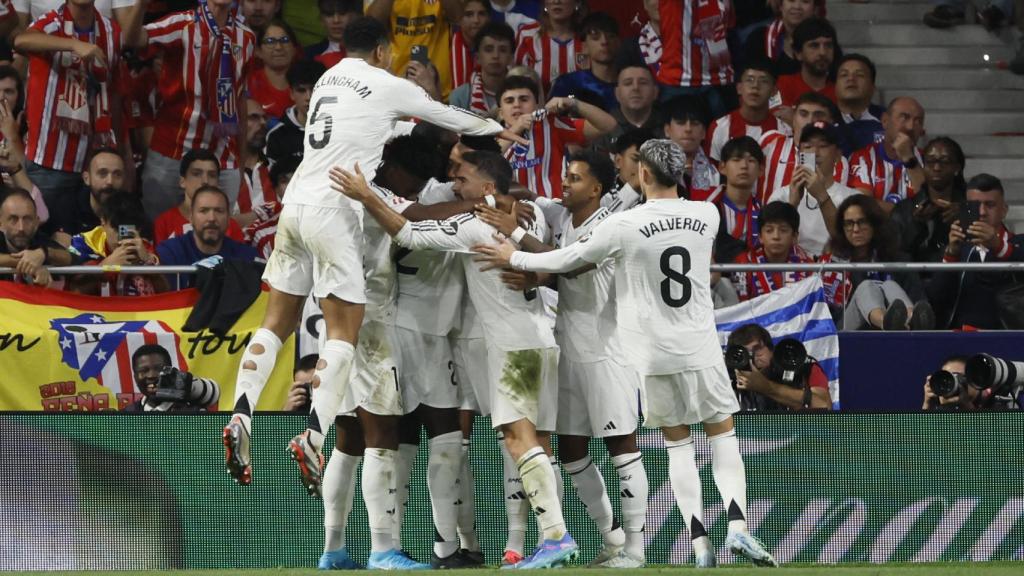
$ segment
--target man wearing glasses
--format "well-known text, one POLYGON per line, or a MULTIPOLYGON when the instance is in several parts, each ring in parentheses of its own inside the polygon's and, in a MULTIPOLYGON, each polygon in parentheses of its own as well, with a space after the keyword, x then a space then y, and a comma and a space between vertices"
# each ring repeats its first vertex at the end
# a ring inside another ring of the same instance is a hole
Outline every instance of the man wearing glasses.
POLYGON ((790 127, 770 112, 770 101, 776 90, 776 78, 772 63, 767 60, 750 62, 740 76, 736 88, 740 103, 739 108, 712 122, 708 131, 709 157, 717 163, 721 161, 721 150, 725 143, 734 138, 746 135, 758 140, 762 134, 774 130, 786 134, 790 134, 790 127))

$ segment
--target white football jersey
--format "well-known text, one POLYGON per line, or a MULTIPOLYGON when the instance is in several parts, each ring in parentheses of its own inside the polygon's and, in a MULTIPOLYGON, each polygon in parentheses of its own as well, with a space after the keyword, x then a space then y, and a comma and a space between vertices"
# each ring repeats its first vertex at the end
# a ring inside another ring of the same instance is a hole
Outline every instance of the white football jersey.
POLYGON ((612 213, 617 213, 631 209, 640 203, 641 198, 641 194, 633 189, 627 182, 618 188, 608 192, 601 197, 601 206, 607 209, 612 213))
POLYGON ((397 121, 406 117, 415 117, 459 133, 474 135, 494 135, 502 130, 501 125, 464 110, 447 106, 431 99, 424 90, 410 81, 370 65, 360 58, 345 58, 322 76, 314 87, 304 135, 304 153, 302 161, 289 183, 283 203, 350 209, 362 212, 362 206, 330 188, 329 170, 336 165, 352 172, 357 162, 368 183, 372 181, 382 158, 383 147, 394 135, 397 121))
POLYGON ((714 320, 710 281, 712 251, 720 220, 717 208, 711 203, 659 198, 625 212, 609 216, 587 236, 564 249, 538 254, 514 253, 512 265, 521 269, 551 272, 576 269, 584 262, 600 263, 609 258, 615 259, 616 344, 623 354, 623 359, 645 375, 671 374, 710 367, 724 362, 714 320))
MULTIPOLYGON (((394 239, 402 246, 418 250, 427 249, 460 253, 469 295, 483 325, 484 335, 489 345, 503 351, 511 351, 554 347, 555 343, 549 322, 544 315, 540 298, 534 290, 527 293, 510 290, 500 279, 500 270, 481 271, 481 264, 473 261, 472 246, 480 244, 494 244, 495 229, 470 214, 462 214, 443 221, 408 222, 394 239)), ((527 232, 545 242, 548 236, 548 228, 541 211, 534 209, 536 220, 527 232)))
MULTIPOLYGON (((393 254, 398 275, 398 297, 396 323, 400 327, 425 334, 444 336, 459 328, 465 283, 460 256, 454 253, 429 250, 413 250, 397 246, 393 254)), ((451 189, 451 183, 442 183, 431 179, 419 194, 418 203, 428 205, 451 201, 456 199, 451 189)))
MULTIPOLYGON (((364 244, 363 263, 366 292, 365 318, 389 323, 394 321, 397 295, 396 263, 392 256, 392 239, 373 217, 364 217, 364 244)), ((371 183, 370 188, 395 212, 402 213, 414 203, 394 194, 388 190, 371 183)))

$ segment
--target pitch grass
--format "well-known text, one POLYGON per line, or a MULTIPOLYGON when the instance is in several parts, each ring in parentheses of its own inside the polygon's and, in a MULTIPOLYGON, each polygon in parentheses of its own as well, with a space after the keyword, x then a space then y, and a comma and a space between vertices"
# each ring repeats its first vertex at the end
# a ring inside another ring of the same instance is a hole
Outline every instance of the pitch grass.
MULTIPOLYGON (((966 563, 908 563, 827 565, 809 564, 791 565, 776 569, 760 569, 759 574, 778 576, 987 576, 1020 576, 1024 571, 1024 562, 988 562, 966 563)), ((128 576, 132 575, 201 576, 308 576, 327 573, 312 569, 279 568, 273 569, 203 570, 138 571, 78 571, 68 573, 74 576, 128 576)), ((590 576, 617 575, 648 576, 677 574, 683 571, 696 572, 692 566, 653 565, 642 569, 624 570, 590 569, 576 566, 559 569, 557 576, 590 576)), ((495 576, 496 568, 488 569, 458 570, 450 573, 460 576, 495 576)), ((731 564, 716 569, 730 574, 748 573, 753 567, 749 564, 731 564)), ((53 576, 56 572, 17 572, 19 576, 30 575, 53 576)), ((361 574, 365 572, 334 572, 338 574, 361 574)))

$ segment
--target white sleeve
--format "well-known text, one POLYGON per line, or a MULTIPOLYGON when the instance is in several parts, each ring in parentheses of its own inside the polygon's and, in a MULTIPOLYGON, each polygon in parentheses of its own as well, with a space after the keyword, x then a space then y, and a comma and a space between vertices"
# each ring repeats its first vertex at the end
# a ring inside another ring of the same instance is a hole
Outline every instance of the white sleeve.
POLYGON ((415 250, 428 250, 469 253, 472 246, 485 240, 481 238, 479 227, 483 225, 470 214, 461 214, 443 221, 433 220, 427 220, 416 222, 407 222, 394 238, 395 242, 403 247, 415 250))
POLYGON ((377 195, 390 209, 399 214, 404 213, 414 203, 388 190, 372 184, 371 188, 377 195))
POLYGON ((544 196, 539 196, 532 201, 542 212, 547 222, 557 222, 566 210, 562 204, 544 196))
POLYGON ((516 251, 510 259, 510 265, 515 268, 537 272, 560 273, 575 270, 588 264, 597 264, 616 254, 616 248, 617 226, 607 220, 600 224, 588 235, 567 247, 547 252, 533 254, 516 251))
POLYGON ((394 83, 395 93, 390 99, 395 102, 398 110, 401 114, 415 117, 458 133, 476 136, 486 136, 495 135, 503 130, 502 125, 493 120, 483 118, 464 109, 448 106, 432 99, 422 88, 407 80, 401 79, 394 83))

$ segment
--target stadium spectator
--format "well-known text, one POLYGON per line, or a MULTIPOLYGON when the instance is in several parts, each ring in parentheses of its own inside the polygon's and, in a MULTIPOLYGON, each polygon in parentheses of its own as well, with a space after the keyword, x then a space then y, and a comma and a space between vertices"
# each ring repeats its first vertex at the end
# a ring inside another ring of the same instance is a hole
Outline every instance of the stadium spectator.
POLYGON ((160 103, 143 173, 143 202, 150 217, 154 217, 179 203, 180 189, 174 175, 179 173, 180 161, 188 150, 200 148, 212 151, 220 163, 220 185, 233 204, 237 200, 241 176, 238 168, 243 146, 239 136, 245 136, 244 93, 248 75, 254 64, 255 34, 236 18, 232 0, 200 0, 198 7, 193 10, 174 13, 143 27, 125 32, 132 45, 139 48, 148 46, 161 57, 162 63, 157 89, 160 103))
POLYGON ((769 202, 778 201, 787 202, 797 208, 800 218, 799 246, 809 254, 816 257, 822 254, 831 238, 839 232, 834 228, 836 209, 847 198, 860 192, 834 180, 835 167, 842 157, 838 145, 839 139, 837 127, 822 123, 807 125, 802 132, 799 148, 800 152, 814 154, 816 168, 812 169, 799 165, 794 168, 792 181, 785 187, 777 189, 769 198, 769 202))
POLYGON ((142 397, 124 408, 121 412, 134 413, 157 412, 190 413, 204 412, 211 407, 215 407, 220 395, 220 386, 212 379, 198 378, 187 372, 175 369, 168 377, 182 376, 187 387, 185 400, 166 400, 161 398, 159 393, 162 371, 167 367, 173 367, 170 351, 158 344, 144 344, 136 349, 132 355, 131 361, 133 378, 142 397))
POLYGON ((299 49, 298 42, 290 26, 282 20, 275 19, 262 28, 257 34, 257 54, 263 63, 262 67, 256 69, 248 75, 247 86, 249 97, 259 101, 267 115, 273 118, 282 118, 286 109, 293 105, 292 90, 287 77, 291 67, 296 64, 296 55, 299 49))
POLYGON ((731 262, 739 255, 758 246, 758 225, 761 206, 755 195, 756 186, 764 160, 764 156, 756 141, 747 136, 741 136, 730 141, 723 147, 721 167, 724 184, 719 186, 706 198, 691 198, 691 200, 705 200, 715 203, 718 207, 721 217, 715 246, 716 258, 719 262, 731 262))
POLYGON ((890 214, 890 219, 898 235, 900 250, 910 255, 914 262, 933 262, 941 259, 948 243, 950 224, 958 218, 965 199, 966 183, 963 175, 965 167, 965 156, 958 143, 947 137, 939 137, 930 141, 923 150, 925 179, 921 189, 914 197, 901 200, 890 214))
POLYGON ((758 140, 763 133, 774 130, 783 133, 789 133, 791 127, 770 112, 770 100, 776 91, 775 74, 769 60, 751 61, 739 76, 736 89, 740 104, 739 108, 713 121, 708 130, 708 156, 717 163, 720 159, 721 148, 731 139, 745 135, 758 140))
POLYGON ((318 354, 308 354, 299 359, 293 372, 293 383, 289 389, 286 399, 280 410, 284 412, 290 412, 303 415, 308 414, 311 406, 311 384, 319 356, 318 354))
POLYGON ((579 96, 585 91, 590 91, 600 96, 605 110, 610 111, 620 108, 616 96, 616 85, 618 78, 616 59, 620 45, 619 28, 615 20, 607 13, 595 12, 584 18, 580 25, 580 32, 583 39, 583 51, 586 55, 590 65, 588 69, 580 69, 560 76, 553 82, 550 97, 559 97, 572 95, 579 96))
MULTIPOLYGON (((942 29, 965 23, 965 10, 968 3, 964 0, 933 0, 934 8, 923 16, 924 23, 929 27, 942 29)), ((1014 7, 1014 0, 989 0, 977 5, 977 20, 988 30, 993 31, 1013 21, 1014 7)))
POLYGON ((451 34, 451 51, 452 89, 456 88, 470 82, 470 77, 477 68, 477 64, 475 58, 478 33, 490 22, 490 7, 487 0, 466 0, 463 5, 457 29, 451 34))
POLYGON ((326 70, 322 65, 316 62, 299 62, 292 65, 287 74, 287 80, 290 86, 290 99, 294 101, 294 105, 288 108, 278 124, 272 127, 266 135, 266 145, 264 151, 269 167, 287 157, 296 157, 301 159, 304 150, 305 128, 314 85, 326 70))
POLYGON ((45 266, 50 265, 61 266, 70 264, 72 260, 67 250, 39 230, 40 224, 36 209, 35 203, 30 194, 22 189, 13 189, 6 192, 0 202, 0 232, 4 238, 0 245, 0 267, 15 268, 13 279, 10 275, 0 276, 0 280, 12 280, 48 287, 53 283, 53 279, 45 266))
POLYGON ((255 33, 260 36, 272 22, 274 20, 279 17, 281 6, 281 0, 241 0, 238 2, 241 21, 255 33))
MULTIPOLYGON (((21 80, 16 70, 12 66, 0 65, 0 171, 4 184, 10 187, 29 190, 37 206, 37 214, 42 224, 49 220, 51 211, 44 201, 42 193, 30 180, 25 169, 27 158, 22 129, 24 116, 21 101, 21 80)), ((64 222, 75 221, 74 216, 61 218, 64 222)), ((63 204, 54 208, 65 211, 67 206, 63 204)), ((53 230, 48 225, 47 230, 53 230)))
POLYGON ((235 218, 243 228, 260 216, 261 207, 276 200, 270 182, 268 162, 263 152, 267 142, 267 116, 259 102, 250 98, 246 102, 247 118, 246 123, 245 152, 243 159, 241 184, 238 198, 233 208, 235 218))
MULTIPOLYGON (((926 377, 923 389, 924 393, 922 406, 921 410, 967 410, 972 409, 979 392, 977 388, 966 384, 960 387, 959 392, 951 396, 944 396, 935 393, 931 385, 932 373, 926 377)), ((959 355, 955 355, 944 359, 940 369, 955 375, 965 376, 966 365, 968 357, 959 355)))
POLYGON ((319 61, 325 68, 329 68, 341 61, 347 54, 343 41, 343 32, 345 27, 356 17, 362 14, 362 0, 318 0, 317 4, 320 20, 327 36, 321 41, 306 47, 305 52, 305 59, 319 61))
MULTIPOLYGON (((18 17, 14 20, 0 16, 0 37, 9 38, 26 29, 35 21, 49 12, 60 8, 65 4, 64 0, 12 0, 3 2, 8 9, 13 9, 18 17), (17 25, 17 29, 13 35, 8 35, 9 27, 17 25)), ((130 26, 134 6, 139 4, 133 0, 99 0, 95 2, 95 9, 106 18, 116 22, 123 30, 130 26)))
POLYGON ((445 99, 452 88, 451 54, 451 25, 457 23, 461 14, 462 4, 459 0, 439 0, 432 2, 424 2, 420 0, 365 0, 364 5, 365 14, 385 24, 389 29, 393 57, 391 67, 392 73, 404 77, 413 52, 416 47, 425 47, 431 64, 435 68, 442 95, 445 99))
POLYGON ((659 127, 657 124, 658 120, 654 107, 658 97, 658 87, 653 75, 645 66, 627 65, 619 71, 615 92, 615 97, 620 107, 612 113, 619 124, 618 131, 623 133, 633 128, 639 128, 652 132, 659 127))
POLYGON ((924 134, 925 111, 915 99, 908 97, 897 97, 891 101, 882 118, 884 137, 880 142, 873 143, 855 152, 850 158, 850 186, 858 189, 877 200, 885 213, 889 213, 900 200, 913 197, 923 184, 925 176, 917 144, 924 134))
POLYGON ((628 38, 624 41, 620 55, 622 62, 620 67, 633 66, 645 66, 651 71, 652 75, 656 76, 660 67, 662 48, 660 33, 660 27, 659 0, 643 0, 643 6, 647 16, 647 21, 641 28, 637 36, 628 38))
POLYGON ((664 104, 666 110, 663 128, 665 137, 673 141, 683 150, 686 160, 686 185, 691 200, 707 200, 719 185, 719 174, 714 164, 707 156, 703 146, 710 120, 709 111, 703 98, 691 95, 678 97, 664 104))
MULTIPOLYGON (((1024 261, 1024 236, 1012 234, 1005 224, 1008 207, 1002 182, 992 175, 983 173, 973 177, 966 184, 966 202, 976 202, 978 220, 964 229, 965 222, 959 218, 950 225, 949 240, 942 259, 947 262, 979 262, 1024 261)), ((1014 273, 994 272, 983 273, 968 271, 964 272, 943 272, 934 274, 928 286, 928 295, 937 308, 940 328, 959 328, 967 326, 983 329, 998 329, 1003 327, 997 300, 1001 292, 1019 283, 1014 273)))
POLYGON ((860 54, 847 54, 840 59, 836 78, 836 103, 841 113, 840 120, 843 127, 844 136, 842 140, 843 154, 848 156, 853 152, 878 141, 884 136, 884 128, 881 122, 885 109, 872 102, 875 92, 876 67, 871 60, 860 54))
MULTIPOLYGON (((256 251, 253 247, 226 237, 229 219, 229 207, 226 195, 214 185, 204 185, 197 189, 191 203, 190 223, 192 230, 163 242, 156 249, 162 265, 191 265, 212 256, 219 256, 226 260, 256 261, 257 257, 256 251)), ((172 289, 183 289, 193 286, 195 277, 191 274, 168 279, 172 289)))
MULTIPOLYGON (((759 184, 758 199, 763 203, 776 190, 789 184, 795 167, 802 131, 808 125, 814 123, 835 124, 838 118, 838 111, 832 102, 820 94, 809 92, 799 98, 794 111, 792 123, 793 131, 792 135, 780 132, 770 132, 762 135, 759 143, 764 151, 766 160, 764 170, 764 176, 759 184)), ((843 184, 848 183, 849 165, 845 158, 841 158, 835 169, 834 179, 843 184)))
POLYGON ((512 62, 515 48, 515 33, 506 23, 492 22, 487 24, 476 33, 474 51, 476 59, 477 69, 472 72, 467 82, 455 88, 449 96, 449 104, 469 110, 481 115, 488 115, 498 106, 497 93, 504 81, 509 67, 512 62))
POLYGON ((64 209, 71 211, 74 224, 54 233, 54 238, 64 245, 68 245, 71 236, 94 228, 99 224, 99 211, 103 200, 112 194, 123 190, 125 179, 125 166, 124 159, 116 149, 102 146, 93 152, 86 165, 86 169, 81 175, 84 185, 77 190, 74 202, 68 202, 64 209))
POLYGON ((544 93, 549 93, 553 83, 559 76, 590 67, 583 49, 583 42, 577 35, 584 8, 580 0, 543 0, 543 11, 537 23, 524 26, 517 30, 517 45, 514 62, 534 69, 540 77, 540 86, 544 93))
POLYGON ((675 0, 659 0, 659 23, 662 51, 656 78, 662 86, 661 93, 662 102, 680 95, 700 95, 708 105, 712 116, 716 118, 724 115, 729 111, 721 89, 733 83, 733 71, 727 40, 727 34, 732 25, 728 0, 718 0, 702 2, 682 2, 675 0))
POLYGON ((765 373, 771 365, 774 353, 774 344, 770 333, 760 325, 751 323, 741 326, 730 333, 727 343, 744 347, 750 355, 753 371, 737 370, 735 388, 742 410, 775 410, 832 409, 832 403, 827 375, 817 361, 811 361, 797 376, 793 386, 770 380, 765 373))
POLYGON ((289 157, 277 163, 270 170, 270 177, 275 197, 272 210, 265 211, 260 217, 245 228, 244 235, 245 242, 256 249, 259 256, 265 260, 269 258, 273 249, 277 226, 281 208, 281 201, 284 197, 288 185, 300 162, 299 158, 289 157))
POLYGON ((639 151, 644 142, 652 138, 650 132, 642 129, 632 129, 612 141, 613 160, 616 168, 617 176, 616 187, 604 194, 601 199, 601 205, 613 213, 627 210, 639 204, 641 200, 639 168, 640 158, 639 151))
POLYGON ((766 27, 751 33, 744 45, 743 51, 748 62, 768 59, 774 63, 776 74, 781 75, 799 73, 801 68, 793 44, 793 33, 801 23, 815 15, 815 0, 781 0, 779 17, 766 27))
POLYGON ((513 167, 515 179, 533 194, 550 198, 561 198, 561 188, 565 165, 565 149, 568 144, 582 145, 614 129, 616 124, 613 117, 597 107, 571 97, 550 99, 544 109, 544 116, 537 120, 534 113, 539 107, 538 86, 530 79, 520 76, 508 76, 499 93, 499 114, 502 122, 514 133, 522 134, 530 140, 529 147, 502 140, 506 156, 513 167), (578 118, 569 118, 562 115, 570 113, 578 118))
MULTIPOLYGON (((757 216, 757 246, 749 249, 735 258, 734 262, 739 264, 758 263, 780 264, 787 263, 811 263, 815 260, 798 245, 800 217, 796 209, 788 203, 775 201, 765 205, 757 216)), ((732 281, 742 302, 777 290, 810 276, 811 272, 790 271, 778 272, 759 271, 735 272, 732 281)))
MULTIPOLYGON (((167 210, 158 217, 154 225, 154 239, 157 246, 168 239, 183 235, 192 229, 190 221, 192 197, 200 187, 218 184, 219 164, 217 159, 210 151, 202 149, 194 149, 185 154, 180 164, 178 186, 185 194, 178 205, 167 210)), ((230 219, 227 235, 234 240, 242 241, 241 227, 230 219)))
MULTIPOLYGON (((150 224, 141 204, 135 195, 123 192, 110 195, 100 205, 100 224, 94 229, 72 237, 69 250, 76 263, 85 265, 114 266, 159 265, 159 260, 152 248, 152 243, 148 240, 150 224)), ((73 277, 68 281, 68 290, 86 294, 105 296, 137 296, 150 295, 167 290, 166 281, 162 276, 108 273, 101 275, 90 274, 73 277)))
POLYGON ((80 176, 88 149, 115 143, 119 127, 113 123, 121 117, 111 113, 110 103, 116 100, 117 72, 120 68, 121 32, 117 24, 97 11, 93 1, 68 2, 42 15, 14 40, 15 49, 28 56, 28 92, 34 96, 27 99, 28 136, 26 141, 27 175, 42 193, 46 206, 52 209, 50 227, 56 229, 73 226, 70 211, 58 208, 72 203, 81 181, 80 176))
POLYGON ((779 76, 777 82, 782 105, 788 107, 794 105, 800 96, 811 91, 822 94, 832 101, 836 102, 836 88, 831 79, 832 69, 839 46, 835 29, 827 20, 819 18, 810 18, 801 23, 793 32, 793 48, 796 59, 801 63, 799 72, 779 76))
MULTIPOLYGON (((907 271, 885 272, 855 272, 825 273, 823 280, 826 296, 833 307, 833 314, 844 330, 858 330, 871 328, 887 330, 931 330, 935 324, 935 314, 925 295, 919 276, 914 272, 907 271)), ((832 240, 832 251, 822 256, 822 262, 906 262, 908 257, 898 251, 893 231, 886 221, 886 215, 874 200, 861 193, 848 198, 840 205, 836 215, 836 229, 838 233, 832 240)))

